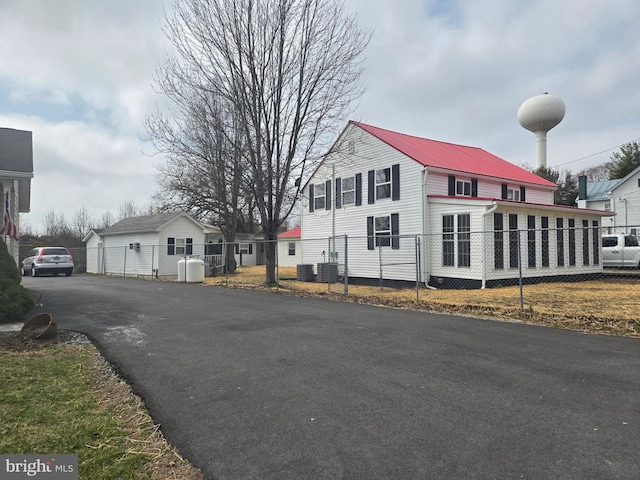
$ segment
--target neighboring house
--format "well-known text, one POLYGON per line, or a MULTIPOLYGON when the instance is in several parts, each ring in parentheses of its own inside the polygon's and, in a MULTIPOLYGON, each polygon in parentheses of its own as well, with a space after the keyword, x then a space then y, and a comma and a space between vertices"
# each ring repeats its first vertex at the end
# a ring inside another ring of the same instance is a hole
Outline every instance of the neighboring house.
POLYGON ((235 254, 234 256, 237 266, 248 266, 263 265, 265 260, 264 237, 258 234, 236 233, 235 236, 235 254))
POLYGON ((8 235, 1 235, 2 240, 6 242, 9 252, 14 258, 17 265, 19 261, 19 213, 26 213, 30 212, 31 180, 33 176, 33 161, 32 132, 0 127, 0 191, 1 195, 0 202, 0 229, 4 224, 5 213, 8 209, 10 220, 15 226, 18 234, 13 238, 8 235))
POLYGON ((184 255, 195 255, 204 257, 211 245, 218 243, 222 236, 218 228, 202 224, 184 212, 171 212, 161 214, 127 218, 102 231, 92 230, 84 239, 87 245, 87 272, 91 273, 136 276, 172 277, 177 276, 177 264, 184 255))
POLYGON ((335 242, 335 252, 326 252, 322 244, 308 249, 307 240, 347 235, 349 240, 348 263, 349 278, 377 279, 380 274, 380 259, 384 250, 385 266, 383 275, 385 279, 416 280, 416 236, 421 236, 421 278, 432 285, 482 287, 506 283, 518 277, 518 230, 527 231, 521 238, 521 262, 524 276, 531 280, 568 275, 583 276, 601 272, 599 229, 604 212, 553 205, 553 196, 556 185, 481 149, 414 137, 351 121, 339 136, 303 190, 302 220, 303 264, 317 264, 332 260, 340 262, 344 259, 344 241, 335 242))
POLYGON ((579 208, 595 208, 610 211, 611 215, 603 218, 603 225, 609 233, 627 233, 635 235, 640 234, 640 166, 621 179, 595 182, 588 182, 585 176, 579 177, 579 193, 577 204, 579 208))
POLYGON ((279 266, 296 266, 302 263, 301 232, 301 227, 297 227, 278 235, 278 249, 277 253, 278 263, 279 266))

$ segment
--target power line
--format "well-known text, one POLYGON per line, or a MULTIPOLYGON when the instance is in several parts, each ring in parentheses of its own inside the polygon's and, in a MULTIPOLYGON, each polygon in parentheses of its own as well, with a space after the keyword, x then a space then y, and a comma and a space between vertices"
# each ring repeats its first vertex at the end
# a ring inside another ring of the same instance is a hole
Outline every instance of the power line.
POLYGON ((567 162, 557 165, 557 167, 559 167, 580 161, 586 159, 609 152, 612 150, 619 148, 624 145, 635 142, 640 141, 640 138, 633 140, 610 148, 600 152, 596 153, 583 157, 567 162))

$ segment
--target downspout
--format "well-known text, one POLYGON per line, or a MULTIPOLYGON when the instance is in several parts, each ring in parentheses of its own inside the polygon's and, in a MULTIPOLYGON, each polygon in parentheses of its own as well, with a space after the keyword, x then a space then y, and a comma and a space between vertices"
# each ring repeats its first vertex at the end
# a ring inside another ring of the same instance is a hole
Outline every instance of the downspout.
POLYGON ((483 254, 482 256, 483 260, 482 279, 482 284, 481 289, 486 289, 487 266, 486 257, 484 253, 486 252, 486 237, 487 233, 486 224, 486 216, 492 213, 497 209, 498 205, 495 199, 492 203, 492 207, 487 210, 487 206, 482 214, 483 222, 483 227, 482 250, 483 254))
POLYGON ((427 216, 428 205, 426 191, 426 185, 428 173, 428 168, 424 166, 422 173, 422 189, 421 210, 423 230, 422 235, 423 241, 421 242, 422 256, 424 263, 425 264, 421 267, 423 276, 423 285, 428 289, 436 290, 436 288, 429 285, 430 276, 429 273, 430 257, 429 255, 430 249, 427 244, 427 227, 429 220, 427 216))

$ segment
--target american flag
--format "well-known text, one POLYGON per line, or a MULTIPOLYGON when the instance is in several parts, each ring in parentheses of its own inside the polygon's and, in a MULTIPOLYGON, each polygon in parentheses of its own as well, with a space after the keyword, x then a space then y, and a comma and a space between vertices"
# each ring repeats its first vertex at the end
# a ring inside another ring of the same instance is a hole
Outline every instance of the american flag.
POLYGON ((2 229, 0 229, 0 236, 7 235, 13 239, 13 240, 18 241, 19 239, 18 231, 17 227, 13 221, 9 212, 9 208, 8 195, 6 195, 5 202, 5 206, 4 219, 2 229))

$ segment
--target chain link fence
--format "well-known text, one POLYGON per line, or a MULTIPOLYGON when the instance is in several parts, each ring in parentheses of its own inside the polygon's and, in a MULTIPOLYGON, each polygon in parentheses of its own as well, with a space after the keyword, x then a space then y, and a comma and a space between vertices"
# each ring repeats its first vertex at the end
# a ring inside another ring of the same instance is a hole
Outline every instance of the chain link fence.
MULTIPOLYGON (((328 291, 348 295, 350 285, 366 285, 386 289, 414 289, 417 303, 425 291, 439 289, 480 289, 520 285, 520 309, 524 308, 523 286, 538 283, 610 280, 633 282, 640 280, 640 248, 635 232, 640 231, 638 226, 618 227, 615 232, 585 223, 581 225, 569 223, 560 227, 548 225, 535 229, 510 229, 476 232, 459 229, 431 235, 384 235, 361 237, 340 236, 305 240, 289 239, 278 241, 276 248, 276 280, 293 280, 326 284, 328 291)), ((267 242, 255 241, 215 245, 150 245, 132 244, 114 247, 84 248, 69 249, 74 257, 75 272, 129 277, 174 278, 178 276, 178 262, 186 256, 197 256, 205 261, 205 276, 228 276, 230 271, 224 252, 229 249, 229 256, 239 268, 266 264, 267 242)))

